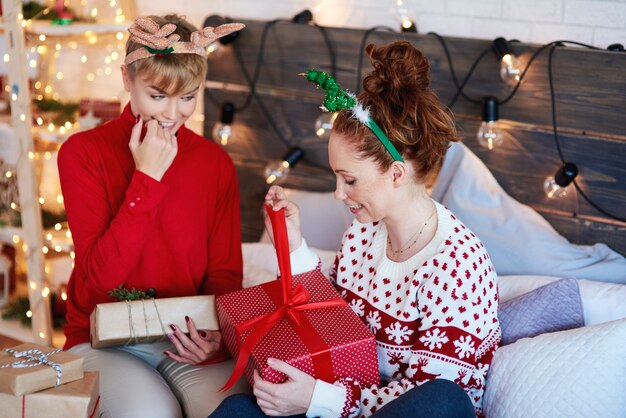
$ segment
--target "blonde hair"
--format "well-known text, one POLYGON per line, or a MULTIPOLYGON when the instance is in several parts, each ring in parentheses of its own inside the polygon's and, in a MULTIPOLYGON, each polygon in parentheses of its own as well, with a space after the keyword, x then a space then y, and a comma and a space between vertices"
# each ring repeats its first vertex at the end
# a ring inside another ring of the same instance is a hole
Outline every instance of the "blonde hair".
MULTIPOLYGON (((188 92, 198 87, 205 78, 207 70, 207 62, 205 58, 195 54, 171 54, 167 55, 158 55, 135 61, 127 65, 128 75, 132 81, 138 76, 150 80, 153 85, 167 94, 176 95, 188 92)), ((164 16, 148 16, 160 26, 169 23, 176 25, 174 33, 180 35, 180 41, 189 42, 191 38, 191 34, 198 29, 182 16, 172 14, 164 16)), ((145 46, 129 39, 126 45, 126 55, 145 46)))

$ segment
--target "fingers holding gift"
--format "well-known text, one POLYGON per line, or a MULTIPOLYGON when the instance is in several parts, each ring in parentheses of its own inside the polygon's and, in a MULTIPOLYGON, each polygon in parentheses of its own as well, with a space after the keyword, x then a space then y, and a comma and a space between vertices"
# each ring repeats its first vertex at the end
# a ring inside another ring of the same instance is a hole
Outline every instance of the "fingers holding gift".
POLYGON ((199 346, 204 352, 207 358, 211 357, 218 349, 221 342, 221 334, 219 331, 201 330, 197 330, 194 321, 189 316, 185 316, 186 323, 189 331, 189 338, 199 346))
POLYGON ((192 364, 197 364, 206 360, 218 349, 220 343, 213 340, 207 340, 208 336, 207 332, 202 330, 197 332, 194 328, 194 337, 188 336, 178 327, 174 325, 170 325, 174 333, 167 334, 170 341, 174 344, 177 354, 167 351, 163 353, 177 361, 192 364))
POLYGON ((262 379, 257 371, 254 372, 254 385, 253 392, 256 397, 260 408, 268 415, 292 415, 305 413, 308 409, 315 385, 315 379, 306 373, 282 361, 275 359, 268 359, 268 365, 277 371, 284 373, 288 377, 285 382, 278 384, 271 383, 262 379))
POLYGON ((170 325, 173 331, 173 333, 166 334, 175 347, 176 349, 176 354, 168 351, 164 352, 167 355, 177 361, 192 364, 196 364, 204 360, 203 358, 203 354, 199 347, 194 343, 184 334, 180 328, 174 325, 170 325))

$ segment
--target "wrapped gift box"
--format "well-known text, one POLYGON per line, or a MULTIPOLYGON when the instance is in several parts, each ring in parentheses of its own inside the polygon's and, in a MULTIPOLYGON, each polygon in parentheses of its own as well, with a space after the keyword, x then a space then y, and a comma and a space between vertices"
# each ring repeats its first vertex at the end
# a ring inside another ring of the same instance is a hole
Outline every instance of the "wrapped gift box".
POLYGON ((62 351, 55 354, 48 354, 57 350, 32 343, 28 343, 11 348, 20 353, 30 353, 31 357, 25 356, 17 358, 12 354, 5 350, 0 351, 0 392, 15 395, 31 393, 56 386, 58 375, 54 365, 60 365, 60 385, 83 378, 83 358, 73 354, 62 351), (45 354, 49 364, 42 364, 39 357, 39 353, 45 354))
POLYGON ((98 348, 128 344, 145 343, 155 341, 164 338, 166 333, 172 332, 168 324, 174 324, 187 333, 187 326, 184 318, 185 314, 192 319, 197 329, 212 330, 219 330, 217 316, 215 310, 215 298, 211 295, 195 296, 155 299, 151 299, 98 304, 90 316, 91 340, 91 347, 98 348))
POLYGON ((84 378, 67 384, 28 395, 16 396, 5 394, 0 394, 0 418, 38 418, 42 417, 51 418, 91 418, 98 417, 99 391, 98 372, 84 372, 84 378))
POLYGON ((268 211, 272 220, 280 270, 282 275, 280 280, 266 283, 217 297, 217 309, 224 342, 237 361, 233 374, 225 386, 227 388, 236 381, 244 370, 249 382, 253 382, 253 371, 257 369, 263 379, 277 383, 282 382, 286 376, 268 367, 267 362, 268 357, 280 359, 317 378, 331 382, 344 377, 356 378, 363 385, 379 384, 379 374, 375 338, 329 282, 318 270, 292 277, 289 262, 289 250, 283 211, 268 211))

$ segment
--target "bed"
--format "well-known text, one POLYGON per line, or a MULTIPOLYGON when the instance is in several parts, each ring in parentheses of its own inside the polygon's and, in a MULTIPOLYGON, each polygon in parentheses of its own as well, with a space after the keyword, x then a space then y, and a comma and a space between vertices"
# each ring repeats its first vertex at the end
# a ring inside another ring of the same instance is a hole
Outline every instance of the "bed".
MULTIPOLYGON (((540 54, 515 97, 499 112, 508 137, 501 148, 488 151, 477 144, 474 134, 480 122, 480 106, 460 99, 452 110, 465 141, 450 148, 431 190, 432 197, 448 207, 483 240, 499 274, 501 324, 508 341, 497 353, 489 373, 484 408, 487 417, 557 416, 613 417, 626 415, 626 234, 626 223, 597 210, 577 193, 564 200, 547 199, 540 184, 558 168, 560 161, 555 146, 546 57, 540 54)), ((236 113, 231 141, 225 147, 237 165, 241 189, 245 287, 276 278, 274 252, 262 230, 261 202, 267 187, 263 170, 268 163, 281 157, 291 145, 304 149, 304 159, 291 172, 283 185, 302 210, 303 235, 321 258, 323 271, 331 264, 343 233, 352 220, 344 205, 333 200, 334 177, 328 168, 325 139, 313 133, 321 96, 296 75, 313 66, 336 74, 340 83, 354 90, 357 80, 360 44, 366 35, 374 43, 388 42, 403 36, 425 52, 431 61, 433 86, 446 104, 456 93, 440 38, 429 35, 400 34, 352 29, 327 28, 324 33, 317 27, 280 22, 245 21, 247 28, 236 41, 210 57, 205 96, 205 134, 210 133, 224 101, 232 101, 241 111, 236 113), (254 88, 256 95, 250 95, 250 81, 258 62, 262 62, 254 88), (332 67, 324 35, 334 48, 336 59, 332 67), (267 39, 262 57, 258 54, 265 30, 267 39)), ((623 218, 626 199, 626 140, 624 54, 559 47, 554 53, 555 102, 558 120, 557 132, 563 155, 580 166, 577 181, 582 191, 609 214, 623 218)), ((473 97, 489 95, 505 96, 512 90, 498 79, 497 61, 489 55, 478 65, 466 92, 473 97)), ((490 46, 490 41, 446 38, 459 80, 467 73, 475 57, 490 46)), ((518 54, 526 59, 539 48, 535 45, 514 44, 518 54)), ((215 25, 217 17, 210 17, 206 23, 215 25)))

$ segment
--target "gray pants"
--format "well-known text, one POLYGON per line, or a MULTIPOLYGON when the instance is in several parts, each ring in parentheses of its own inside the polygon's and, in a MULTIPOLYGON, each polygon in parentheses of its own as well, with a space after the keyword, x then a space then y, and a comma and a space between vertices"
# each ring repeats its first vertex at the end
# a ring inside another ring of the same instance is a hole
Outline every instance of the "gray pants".
POLYGON ((244 377, 229 390, 223 393, 218 391, 227 380, 234 366, 234 360, 203 366, 195 366, 177 362, 164 355, 163 351, 176 349, 167 341, 103 349, 91 349, 89 342, 72 347, 69 351, 84 358, 84 370, 89 371, 100 371, 100 417, 108 418, 206 418, 227 396, 237 393, 248 393, 252 392, 244 377))

